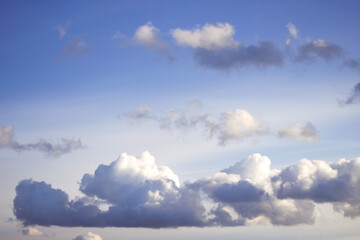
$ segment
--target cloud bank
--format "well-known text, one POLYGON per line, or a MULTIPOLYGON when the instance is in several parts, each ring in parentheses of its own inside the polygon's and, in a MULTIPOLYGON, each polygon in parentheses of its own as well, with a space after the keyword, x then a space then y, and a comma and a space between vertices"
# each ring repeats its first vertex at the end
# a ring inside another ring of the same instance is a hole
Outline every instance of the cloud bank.
POLYGON ((10 125, 4 127, 0 127, 0 148, 10 148, 16 151, 30 151, 34 150, 43 152, 51 156, 55 157, 59 157, 64 154, 69 153, 74 150, 84 148, 84 145, 82 145, 81 140, 61 139, 61 144, 53 144, 41 138, 38 142, 34 143, 22 144, 14 140, 14 132, 13 134, 14 127, 10 125))
MULTIPOLYGON (((144 120, 149 120, 156 121, 161 129, 176 129, 185 132, 198 128, 202 131, 203 135, 210 138, 216 138, 219 145, 226 145, 232 142, 236 142, 251 138, 258 137, 271 134, 270 127, 265 123, 255 117, 245 109, 238 109, 221 113, 219 117, 215 119, 207 112, 201 111, 202 104, 198 99, 193 99, 188 102, 188 109, 169 109, 160 114, 156 114, 151 107, 146 106, 140 107, 132 111, 124 113, 118 116, 119 119, 126 118, 136 122, 144 120)), ((279 129, 277 135, 281 137, 289 138, 301 141, 314 142, 319 138, 317 131, 312 123, 303 123, 297 122, 293 127, 279 129)))
POLYGON ((181 184, 177 175, 169 167, 156 165, 154 157, 146 151, 139 158, 124 153, 115 161, 108 165, 99 165, 94 174, 85 174, 80 183, 80 190, 88 198, 104 200, 108 205, 108 209, 101 209, 99 204, 83 201, 82 198, 70 201, 68 195, 62 190, 53 188, 50 184, 29 180, 23 180, 17 185, 13 211, 16 218, 26 226, 30 225, 80 227, 133 227, 162 228, 188 226, 202 227, 209 226, 234 226, 258 224, 288 225, 303 224, 312 224, 316 220, 314 212, 317 203, 332 203, 335 211, 341 212, 345 217, 354 218, 360 216, 360 157, 352 160, 341 159, 335 163, 330 163, 320 160, 301 159, 297 164, 289 166, 281 170, 271 169, 271 162, 269 158, 258 154, 254 154, 227 168, 216 173, 212 176, 181 184))

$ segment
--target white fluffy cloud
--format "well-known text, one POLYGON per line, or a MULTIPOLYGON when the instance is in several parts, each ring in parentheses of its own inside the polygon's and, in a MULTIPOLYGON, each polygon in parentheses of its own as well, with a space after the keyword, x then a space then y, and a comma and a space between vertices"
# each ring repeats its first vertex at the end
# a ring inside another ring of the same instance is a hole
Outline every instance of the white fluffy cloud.
POLYGON ((35 228, 31 227, 27 227, 22 229, 22 234, 28 236, 38 237, 42 237, 46 235, 41 231, 35 228))
POLYGON ((311 224, 315 221, 315 203, 332 203, 336 211, 342 212, 345 216, 354 218, 360 216, 360 157, 352 160, 341 159, 336 164, 323 161, 302 159, 297 163, 281 170, 271 169, 271 162, 268 157, 257 154, 251 155, 230 167, 208 177, 180 185, 178 177, 168 167, 155 165, 154 157, 145 151, 139 158, 124 154, 117 160, 108 165, 99 165, 94 174, 84 174, 80 184, 80 189, 88 198, 99 199, 109 205, 108 210, 99 210, 99 201, 89 201, 85 202, 80 199, 69 201, 67 194, 61 190, 52 188, 49 184, 27 180, 21 181, 16 188, 16 196, 14 200, 14 213, 17 219, 25 225, 103 227, 146 227, 153 228, 191 226, 229 226, 268 223, 276 225, 311 224))
POLYGON ((153 48, 157 49, 166 48, 167 44, 158 36, 160 32, 159 28, 154 27, 151 22, 149 22, 144 25, 140 26, 136 31, 133 38, 134 38, 135 43, 143 46, 149 48, 153 48))
POLYGON ((46 140, 42 139, 35 143, 22 144, 14 140, 14 127, 10 125, 4 127, 0 127, 0 148, 4 148, 7 147, 12 149, 16 151, 26 151, 35 150, 39 151, 44 152, 51 156, 58 157, 66 153, 68 153, 74 150, 84 148, 81 142, 81 140, 61 139, 61 144, 54 144, 50 143, 46 140))
POLYGON ((312 142, 317 140, 319 137, 315 128, 311 123, 303 123, 297 122, 293 127, 280 129, 278 133, 280 137, 284 137, 291 138, 297 140, 312 142))
POLYGON ((95 234, 91 232, 89 232, 83 235, 80 235, 73 239, 74 240, 102 240, 102 237, 101 239, 100 235, 95 234))
POLYGON ((216 49, 236 47, 239 45, 233 38, 235 31, 234 27, 228 23, 219 23, 215 24, 206 24, 201 28, 196 28, 192 30, 186 30, 178 28, 171 31, 173 37, 179 45, 189 46, 193 48, 202 48, 208 50, 214 50, 216 49))
POLYGON ((234 140, 241 140, 250 137, 258 135, 266 132, 267 130, 265 126, 258 120, 247 111, 243 109, 237 109, 232 112, 227 112, 223 113, 218 124, 220 144, 225 144, 229 141, 234 140))

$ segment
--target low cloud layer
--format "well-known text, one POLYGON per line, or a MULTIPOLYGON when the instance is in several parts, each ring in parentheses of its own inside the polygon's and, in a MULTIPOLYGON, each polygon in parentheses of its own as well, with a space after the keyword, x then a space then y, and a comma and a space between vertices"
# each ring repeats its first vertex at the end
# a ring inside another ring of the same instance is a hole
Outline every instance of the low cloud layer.
POLYGON ((95 234, 91 232, 89 232, 83 235, 80 235, 73 239, 74 240, 102 240, 102 237, 101 239, 100 235, 95 234))
MULTIPOLYGON (((193 99, 188 102, 188 108, 184 109, 169 109, 162 113, 158 114, 151 109, 153 108, 146 106, 137 108, 133 111, 122 114, 118 116, 119 119, 126 118, 136 122, 147 120, 156 121, 159 125, 160 129, 176 129, 186 133, 191 130, 198 129, 207 137, 217 139, 219 145, 226 145, 232 142, 242 141, 246 139, 259 137, 271 134, 271 130, 269 126, 255 117, 245 109, 238 109, 221 113, 219 117, 215 118, 209 113, 201 111, 202 104, 198 99, 193 99)), ((277 135, 281 137, 294 139, 301 141, 313 142, 319 138, 317 131, 312 123, 301 123, 297 122, 293 127, 279 129, 277 135)))
POLYGON ((61 139, 61 144, 52 144, 46 140, 42 139, 35 143, 22 144, 14 140, 14 127, 10 125, 4 127, 0 127, 0 148, 10 148, 16 151, 30 151, 34 150, 42 152, 54 157, 59 157, 64 154, 69 153, 74 150, 84 148, 84 145, 82 145, 81 140, 61 139))
POLYGON ((227 168, 216 173, 212 176, 181 184, 177 175, 169 167, 156 165, 154 157, 145 151, 139 158, 124 153, 115 161, 108 165, 100 165, 93 174, 84 174, 80 184, 80 191, 90 199, 99 199, 108 203, 108 208, 104 210, 94 201, 84 201, 80 198, 70 201, 68 195, 60 189, 54 189, 50 184, 29 180, 22 180, 16 188, 16 196, 14 200, 14 215, 26 226, 30 225, 80 227, 136 227, 159 228, 190 226, 202 227, 209 226, 233 226, 259 224, 288 225, 315 223, 315 203, 332 203, 335 210, 347 217, 354 218, 360 216, 360 157, 352 160, 340 159, 336 164, 318 160, 301 159, 297 164, 289 166, 281 170, 271 169, 271 162, 269 158, 258 154, 254 154, 227 168))

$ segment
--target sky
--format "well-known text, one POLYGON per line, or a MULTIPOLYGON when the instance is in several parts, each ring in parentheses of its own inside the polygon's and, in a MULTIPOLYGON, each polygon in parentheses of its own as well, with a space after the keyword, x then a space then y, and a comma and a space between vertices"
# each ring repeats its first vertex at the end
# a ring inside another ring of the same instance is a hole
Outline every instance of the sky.
POLYGON ((360 81, 360 1, 160 1, 10 1, 0 0, 0 235, 2 240, 29 239, 82 240, 199 239, 340 239, 355 240, 360 236, 360 81))

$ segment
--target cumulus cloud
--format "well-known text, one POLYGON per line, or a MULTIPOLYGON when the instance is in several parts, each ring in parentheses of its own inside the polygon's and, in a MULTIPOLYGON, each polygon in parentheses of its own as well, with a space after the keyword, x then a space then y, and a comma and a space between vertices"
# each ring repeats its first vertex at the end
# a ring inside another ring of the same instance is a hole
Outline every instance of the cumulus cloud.
POLYGON ((290 22, 285 26, 289 29, 288 30, 290 35, 288 36, 286 41, 286 45, 290 45, 293 39, 297 39, 298 37, 299 30, 297 29, 295 25, 290 22))
POLYGON ((28 151, 35 150, 47 153, 49 156, 59 157, 64 154, 69 153, 74 150, 84 148, 84 145, 82 145, 81 140, 61 139, 61 144, 53 144, 44 139, 40 139, 38 142, 34 143, 22 144, 14 140, 14 132, 13 134, 14 127, 10 125, 4 127, 0 127, 0 148, 10 148, 16 151, 28 151))
POLYGON ((235 67, 254 66, 279 66, 283 64, 284 55, 271 41, 266 41, 262 42, 257 45, 251 45, 247 46, 234 40, 235 28, 228 23, 218 23, 214 25, 208 23, 202 27, 191 30, 177 29, 172 30, 172 35, 177 44, 191 47, 195 49, 194 56, 196 62, 201 66, 221 70, 228 70, 235 67))
POLYGON ((277 175, 272 178, 273 185, 278 198, 283 199, 306 199, 321 203, 326 202, 330 202, 334 203, 334 209, 338 211, 343 212, 344 216, 353 217, 360 216, 359 205, 360 207, 360 158, 356 158, 352 160, 341 159, 336 163, 329 163, 324 161, 316 160, 311 161, 307 159, 300 160, 298 164, 290 166, 284 169, 277 175))
POLYGON ((340 101, 341 104, 348 105, 358 103, 360 103, 360 82, 356 84, 353 88, 350 95, 347 98, 347 99, 340 101))
POLYGON ((279 137, 284 137, 291 138, 297 140, 312 142, 317 140, 319 137, 317 132, 313 124, 309 123, 303 123, 297 122, 293 127, 280 129, 278 133, 279 137))
POLYGON ((27 227, 22 229, 22 234, 27 236, 42 237, 46 235, 41 231, 35 228, 31 227, 27 227))
MULTIPOLYGON (((205 137, 217 139, 219 145, 226 145, 232 142, 238 142, 247 139, 261 137, 267 135, 275 135, 267 124, 263 121, 258 119, 245 109, 236 109, 233 111, 222 112, 216 119, 209 113, 202 110, 202 103, 196 99, 192 99, 187 102, 187 108, 183 109, 168 109, 163 112, 157 113, 153 111, 151 107, 140 107, 132 111, 121 114, 117 117, 120 119, 125 118, 138 122, 144 120, 150 120, 158 123, 160 129, 172 130, 175 129, 185 133, 191 130, 199 130, 205 137)), ((278 130, 277 136, 289 138, 301 141, 315 142, 319 137, 317 131, 312 123, 295 123, 293 127, 285 128, 278 130)))
POLYGON ((314 40, 308 41, 299 46, 297 56, 296 55, 295 61, 309 61, 313 60, 317 58, 322 58, 322 59, 327 61, 341 57, 343 53, 343 49, 338 45, 321 39, 317 40, 314 40))
POLYGON ((74 240, 102 240, 102 237, 101 239, 100 235, 95 234, 91 232, 89 232, 83 235, 80 235, 73 239, 74 240))
POLYGON ((64 38, 67 34, 67 31, 70 26, 70 23, 65 24, 67 25, 62 25, 60 24, 55 27, 56 30, 58 30, 59 36, 60 39, 64 38))
POLYGON ((83 40, 81 36, 79 35, 77 35, 70 41, 66 43, 60 52, 59 56, 58 56, 57 60, 59 60, 70 57, 84 57, 88 55, 91 51, 91 49, 87 42, 83 40))
POLYGON ((80 190, 89 197, 95 197, 107 201, 110 206, 108 210, 102 211, 97 205, 86 204, 82 201, 69 201, 67 194, 59 189, 55 189, 50 185, 43 182, 37 182, 30 180, 22 180, 15 189, 17 194, 14 200, 14 213, 18 220, 22 221, 24 225, 42 225, 104 227, 108 226, 119 227, 146 227, 153 228, 187 226, 199 226, 203 224, 201 220, 204 210, 198 193, 185 188, 181 188, 178 177, 167 166, 156 166, 154 157, 145 151, 139 158, 125 154, 121 155, 119 159, 108 165, 100 165, 94 174, 84 174, 80 184, 80 190))
POLYGON ((118 31, 113 35, 112 40, 118 40, 126 44, 123 45, 135 45, 140 46, 151 51, 153 51, 162 55, 172 62, 175 58, 171 53, 168 45, 160 36, 160 30, 154 26, 151 22, 147 22, 147 23, 143 25, 138 27, 135 32, 133 37, 130 39, 125 36, 118 31))
POLYGON ((212 176, 181 184, 177 175, 169 167, 156 165, 154 157, 146 151, 139 158, 124 153, 115 161, 107 165, 100 165, 93 174, 84 174, 80 184, 80 190, 89 198, 101 199, 109 204, 109 208, 102 211, 96 201, 86 203, 80 199, 69 201, 68 195, 60 189, 54 189, 50 184, 23 179, 16 188, 16 196, 14 200, 14 214, 24 225, 100 227, 139 227, 158 228, 188 226, 233 226, 263 223, 279 225, 312 224, 315 220, 314 210, 317 203, 332 203, 335 210, 353 218, 360 216, 360 158, 350 160, 342 159, 335 163, 329 163, 324 161, 303 159, 297 163, 281 170, 271 169, 271 162, 269 158, 258 154, 254 154, 227 168, 216 173, 212 176))
POLYGON ((193 48, 200 48, 208 50, 212 50, 224 48, 231 48, 236 47, 240 44, 233 39, 233 35, 235 34, 235 30, 233 26, 228 23, 218 23, 214 25, 210 24, 205 25, 201 28, 196 28, 192 30, 186 30, 178 28, 171 31, 171 33, 177 44, 185 46, 189 46, 193 48))
POLYGON ((187 132, 192 129, 199 128, 205 136, 212 138, 217 138, 220 145, 225 145, 233 141, 240 141, 245 139, 262 135, 268 133, 268 127, 263 123, 252 115, 247 110, 241 109, 235 109, 235 110, 222 113, 216 122, 209 113, 201 111, 202 103, 196 99, 192 99, 187 102, 187 105, 191 108, 186 110, 180 109, 169 109, 159 115, 155 114, 150 107, 141 107, 133 111, 125 113, 119 116, 119 118, 124 117, 138 121, 148 119, 156 121, 161 129, 177 129, 184 132, 187 132))
POLYGON ((243 109, 237 109, 231 113, 231 111, 223 113, 217 126, 219 132, 219 136, 220 144, 225 144, 229 141, 234 140, 241 140, 250 137, 263 134, 267 132, 267 127, 258 120, 247 111, 243 109))

